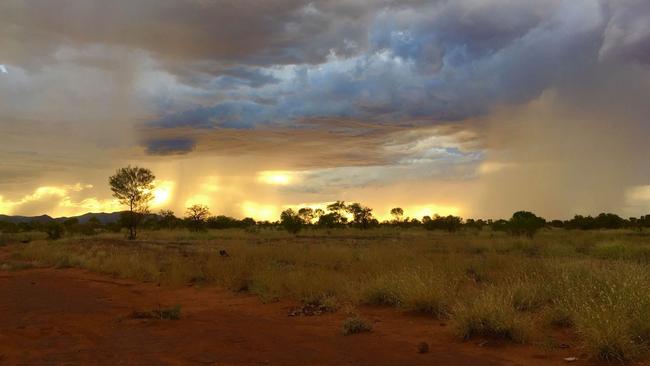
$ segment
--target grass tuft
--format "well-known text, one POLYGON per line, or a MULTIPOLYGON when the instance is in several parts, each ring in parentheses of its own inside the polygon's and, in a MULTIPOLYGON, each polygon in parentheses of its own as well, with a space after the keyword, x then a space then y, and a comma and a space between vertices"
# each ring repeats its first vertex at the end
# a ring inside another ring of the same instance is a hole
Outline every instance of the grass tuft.
POLYGON ((349 335, 367 332, 371 332, 373 328, 372 325, 365 320, 357 316, 353 316, 346 319, 343 324, 343 335, 349 335))

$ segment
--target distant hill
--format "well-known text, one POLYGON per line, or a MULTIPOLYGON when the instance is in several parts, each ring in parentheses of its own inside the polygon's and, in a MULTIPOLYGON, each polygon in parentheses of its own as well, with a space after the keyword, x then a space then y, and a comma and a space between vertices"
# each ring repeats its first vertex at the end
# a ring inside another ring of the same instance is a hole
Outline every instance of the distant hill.
POLYGON ((70 218, 76 217, 81 224, 85 223, 93 217, 95 217, 103 224, 113 223, 119 221, 121 212, 115 212, 111 213, 87 213, 79 216, 65 217, 53 218, 47 215, 35 216, 31 217, 27 216, 16 216, 0 215, 0 222, 9 222, 17 224, 20 223, 30 223, 34 222, 45 223, 53 221, 62 222, 70 218))
POLYGON ((32 217, 22 216, 12 216, 4 215, 0 214, 0 222, 9 222, 17 224, 20 223, 26 223, 37 222, 44 223, 49 222, 54 220, 53 218, 47 215, 36 216, 32 217))

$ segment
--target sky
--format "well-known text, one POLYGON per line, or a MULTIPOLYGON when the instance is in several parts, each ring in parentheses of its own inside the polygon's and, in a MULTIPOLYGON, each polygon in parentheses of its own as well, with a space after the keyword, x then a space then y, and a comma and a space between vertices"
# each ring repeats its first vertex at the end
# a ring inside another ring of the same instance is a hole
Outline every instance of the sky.
POLYGON ((123 209, 111 196, 107 178, 123 165, 149 167, 157 177, 152 211, 172 209, 181 217, 187 205, 205 203, 214 214, 275 220, 284 207, 319 207, 338 199, 372 206, 377 217, 387 219, 390 208, 400 206, 411 218, 435 214, 490 218, 506 217, 523 208, 552 219, 610 211, 626 217, 650 213, 650 3, 646 0, 332 0, 310 1, 286 0, 2 0, 0 10, 0 214, 65 216, 123 209))

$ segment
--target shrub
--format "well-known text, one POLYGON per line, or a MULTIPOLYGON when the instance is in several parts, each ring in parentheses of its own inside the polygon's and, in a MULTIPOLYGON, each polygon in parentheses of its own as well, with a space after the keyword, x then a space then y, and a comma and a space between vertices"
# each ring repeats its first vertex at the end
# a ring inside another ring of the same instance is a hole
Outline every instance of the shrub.
POLYGON ((537 216, 531 212, 525 211, 519 211, 514 213, 512 217, 508 222, 508 230, 511 234, 516 235, 526 235, 531 238, 537 231, 545 226, 545 219, 537 216))
POLYGON ((373 327, 365 320, 357 316, 353 316, 346 319, 343 324, 343 335, 349 335, 372 331, 373 327))
POLYGON ((45 230, 48 239, 51 240, 56 240, 60 239, 63 235, 64 231, 64 227, 60 224, 55 222, 51 222, 46 225, 45 230))
POLYGON ((363 302, 370 305, 381 305, 396 306, 400 304, 400 298, 397 281, 394 275, 385 275, 376 279, 374 283, 369 286, 365 291, 363 295, 363 302))

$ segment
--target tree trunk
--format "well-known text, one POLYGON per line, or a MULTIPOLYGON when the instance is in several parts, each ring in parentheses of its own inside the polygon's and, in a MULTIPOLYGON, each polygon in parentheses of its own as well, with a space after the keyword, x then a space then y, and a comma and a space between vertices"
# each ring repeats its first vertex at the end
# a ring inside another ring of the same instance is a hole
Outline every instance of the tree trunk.
POLYGON ((129 235, 128 239, 131 240, 135 240, 137 235, 136 228, 136 220, 135 213, 133 207, 133 201, 131 201, 130 204, 130 214, 129 231, 129 235))

